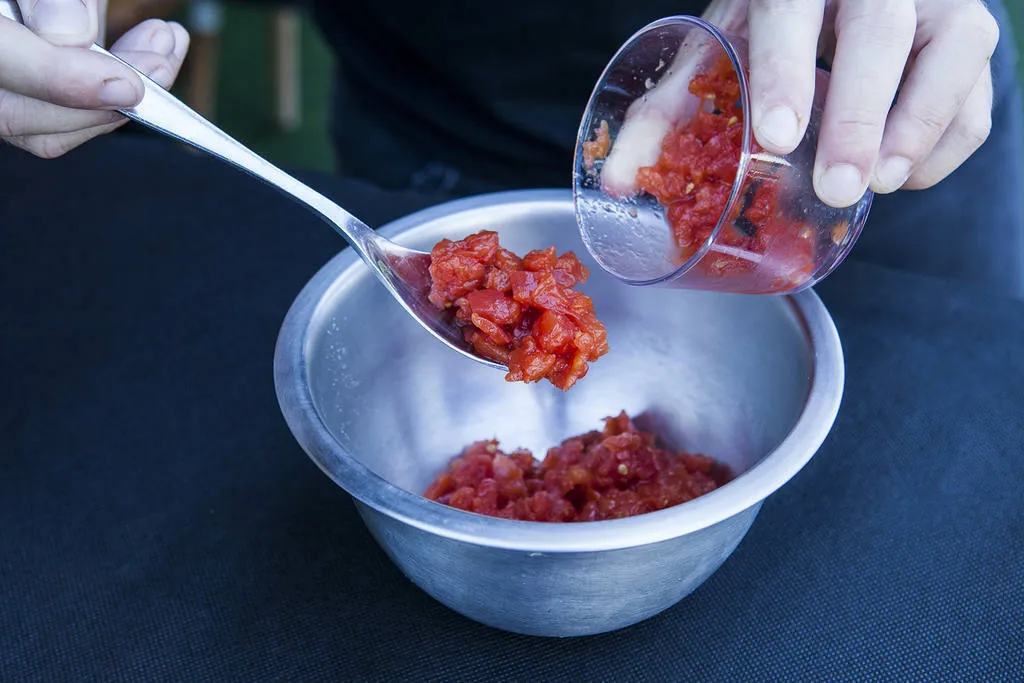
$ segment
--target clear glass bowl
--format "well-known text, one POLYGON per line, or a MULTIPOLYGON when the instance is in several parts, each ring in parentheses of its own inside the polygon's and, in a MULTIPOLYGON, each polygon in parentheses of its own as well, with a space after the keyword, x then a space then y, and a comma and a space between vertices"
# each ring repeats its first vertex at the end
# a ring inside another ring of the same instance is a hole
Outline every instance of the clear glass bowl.
POLYGON ((675 16, 653 22, 631 37, 613 57, 594 89, 579 130, 574 167, 574 198, 577 221, 584 244, 602 268, 625 283, 744 293, 791 293, 810 287, 833 271, 849 252, 861 231, 873 199, 870 190, 851 207, 837 208, 824 204, 813 191, 812 173, 820 121, 829 74, 818 69, 813 107, 803 141, 789 156, 770 154, 757 145, 751 130, 746 41, 722 34, 716 27, 697 17, 675 16), (732 86, 698 90, 700 97, 690 92, 691 80, 699 74, 732 86), (697 164, 678 159, 669 165, 662 148, 684 150, 703 156, 697 164), (715 130, 720 139, 711 142, 708 130, 715 130), (660 192, 664 204, 650 192, 660 192))

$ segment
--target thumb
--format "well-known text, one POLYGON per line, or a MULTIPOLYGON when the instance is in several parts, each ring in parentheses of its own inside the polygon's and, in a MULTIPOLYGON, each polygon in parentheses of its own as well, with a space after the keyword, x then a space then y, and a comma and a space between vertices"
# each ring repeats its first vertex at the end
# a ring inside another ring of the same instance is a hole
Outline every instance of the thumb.
POLYGON ((119 109, 133 106, 140 101, 143 93, 142 82, 131 68, 110 57, 77 47, 56 47, 15 22, 0 17, 0 89, 5 90, 66 107, 90 109, 119 109))
POLYGON ((52 44, 60 46, 87 46, 97 41, 99 28, 98 5, 96 0, 18 0, 24 22, 29 29, 52 44))

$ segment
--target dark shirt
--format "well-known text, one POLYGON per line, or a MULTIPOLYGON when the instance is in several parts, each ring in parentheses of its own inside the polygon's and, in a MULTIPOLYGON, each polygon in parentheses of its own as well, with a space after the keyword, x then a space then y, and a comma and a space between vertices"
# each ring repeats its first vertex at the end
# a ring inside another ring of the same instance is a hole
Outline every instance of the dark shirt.
POLYGON ((389 187, 428 186, 462 193, 505 187, 566 186, 569 181, 576 133, 592 88, 615 51, 637 30, 653 20, 674 14, 701 14, 707 3, 670 0, 636 3, 619 0, 518 0, 514 3, 468 2, 371 2, 347 0, 314 0, 315 19, 337 55, 339 72, 335 96, 333 134, 342 171, 389 187))
MULTIPOLYGON (((634 32, 651 21, 674 14, 702 14, 707 3, 682 0, 588 0, 518 0, 512 3, 438 1, 410 3, 355 0, 312 0, 316 19, 339 60, 331 128, 341 172, 389 188, 429 190, 459 195, 526 187, 569 187, 577 129, 591 91, 607 62, 634 32)), ((994 84, 993 131, 987 143, 958 170, 932 190, 878 196, 853 256, 886 265, 947 277, 959 277, 1024 297, 1024 224, 1020 194, 1024 176, 1024 138, 1013 35, 1002 1, 992 0, 987 5, 1001 23, 1001 41, 991 62, 994 84)))

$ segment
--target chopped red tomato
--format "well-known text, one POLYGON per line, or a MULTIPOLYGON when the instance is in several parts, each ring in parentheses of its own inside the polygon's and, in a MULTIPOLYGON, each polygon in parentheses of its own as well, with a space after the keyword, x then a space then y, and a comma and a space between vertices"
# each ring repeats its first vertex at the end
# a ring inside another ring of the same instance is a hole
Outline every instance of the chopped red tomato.
POLYGON ((608 351, 605 326, 596 317, 591 299, 574 288, 588 279, 589 271, 571 251, 558 256, 553 247, 532 251, 521 258, 500 246, 497 232, 483 231, 458 241, 442 240, 432 250, 430 271, 432 282, 429 299, 437 308, 454 308, 456 322, 463 326, 465 339, 483 356, 508 366, 507 381, 535 382, 546 378, 559 388, 567 390, 588 372, 589 364, 608 351))
POLYGON ((732 478, 729 469, 708 457, 684 452, 673 454, 659 447, 654 436, 639 429, 623 411, 616 417, 606 419, 604 429, 576 436, 549 450, 543 460, 538 462, 529 451, 503 452, 496 441, 480 441, 469 446, 426 490, 425 497, 457 508, 482 514, 518 520, 556 522, 593 521, 626 517, 671 507, 696 498, 728 482, 732 478))

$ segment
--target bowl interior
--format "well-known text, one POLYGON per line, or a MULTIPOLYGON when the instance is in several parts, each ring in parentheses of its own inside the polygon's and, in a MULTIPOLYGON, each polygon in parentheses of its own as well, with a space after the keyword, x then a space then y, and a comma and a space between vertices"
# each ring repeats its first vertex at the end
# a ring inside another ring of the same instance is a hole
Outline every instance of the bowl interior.
POLYGON ((572 249, 591 270, 590 280, 581 288, 594 299, 597 314, 606 323, 611 349, 574 388, 564 393, 545 383, 528 385, 506 383, 501 372, 473 363, 435 341, 393 301, 362 263, 352 261, 327 287, 314 306, 303 346, 311 405, 338 448, 319 458, 352 458, 389 483, 417 495, 468 443, 496 437, 504 448, 526 447, 539 456, 568 436, 600 427, 602 418, 625 410, 672 447, 703 453, 729 464, 737 474, 749 470, 787 437, 805 407, 813 379, 813 354, 804 319, 791 299, 627 287, 600 270, 579 241, 570 193, 542 193, 536 201, 474 202, 454 213, 439 212, 394 226, 396 241, 425 251, 443 237, 458 238, 483 229, 499 231, 503 245, 518 253, 554 244, 560 252, 572 249))

